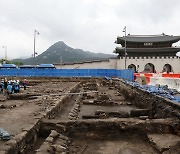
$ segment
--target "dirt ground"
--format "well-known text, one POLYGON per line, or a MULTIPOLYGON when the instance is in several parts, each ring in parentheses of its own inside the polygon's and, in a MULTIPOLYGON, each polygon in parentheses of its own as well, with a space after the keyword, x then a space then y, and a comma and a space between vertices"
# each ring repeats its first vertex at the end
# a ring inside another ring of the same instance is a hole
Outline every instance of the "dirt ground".
MULTIPOLYGON (((105 130, 101 132, 95 132, 91 131, 86 133, 75 133, 71 136, 70 137, 72 138, 72 142, 69 149, 69 153, 80 154, 93 154, 91 153, 98 154, 141 154, 154 154, 158 152, 152 148, 149 143, 145 137, 138 134, 132 134, 132 132, 123 132, 119 133, 111 132, 105 132, 108 130, 105 130)), ((108 86, 102 86, 102 85, 97 88, 99 94, 104 93, 109 97, 108 101, 109 100, 113 101, 115 103, 112 105, 107 105, 83 104, 83 101, 88 101, 92 102, 97 99, 97 95, 93 93, 88 95, 95 97, 93 98, 80 100, 80 106, 78 115, 78 119, 84 119, 81 117, 85 115, 88 116, 93 116, 95 115, 95 111, 116 112, 123 111, 121 112, 126 112, 129 114, 132 109, 138 109, 129 102, 125 100, 125 98, 114 89, 109 89, 108 86)), ((63 111, 59 113, 59 116, 55 118, 58 119, 62 119, 60 120, 68 119, 69 112, 70 114, 72 107, 73 109, 73 105, 77 98, 77 96, 74 96, 62 110, 63 111)), ((88 91, 86 88, 86 92, 88 91)))
MULTIPOLYGON (((41 81, 43 82, 36 85, 27 87, 25 91, 22 87, 19 94, 12 94, 12 95, 16 96, 17 99, 9 100, 5 100, 4 102, 4 97, 2 93, 0 97, 2 101, 0 101, 0 105, 3 106, 0 110, 0 127, 8 131, 12 136, 12 138, 17 135, 21 133, 23 130, 27 130, 33 126, 37 121, 40 117, 42 117, 45 113, 53 104, 56 100, 60 99, 61 95, 59 94, 68 92, 70 88, 76 84, 78 84, 74 82, 45 82, 41 81), (33 97, 25 98, 21 98, 21 96, 36 96, 35 98, 33 97), (49 94, 53 94, 52 96, 49 94)), ((6 142, 2 141, 0 141, 0 148, 4 148, 3 147, 6 142)))
POLYGON ((83 154, 93 154, 91 153, 98 154, 146 154, 154 154, 159 153, 154 149, 152 148, 146 138, 135 133, 126 132, 112 133, 104 131, 103 133, 101 132, 91 132, 84 134, 76 134, 74 135, 72 144, 70 146, 70 153, 78 154, 82 153, 83 154))
MULTIPOLYGON (((58 104, 56 104, 60 99, 62 104, 62 108, 58 110, 57 114, 52 118, 44 118, 47 120, 65 121, 68 126, 68 122, 72 123, 77 121, 93 119, 94 120, 101 119, 126 118, 124 119, 133 118, 140 119, 140 117, 130 117, 131 111, 140 109, 130 102, 126 100, 122 93, 113 85, 107 81, 100 79, 95 79, 89 82, 89 80, 81 82, 81 80, 73 81, 69 79, 65 81, 60 79, 51 80, 47 79, 43 81, 43 79, 32 79, 29 84, 26 90, 21 89, 19 94, 12 94, 6 101, 2 93, 0 96, 0 127, 11 133, 13 139, 24 131, 30 129, 36 123, 43 118, 45 114, 58 104), (70 92, 71 88, 79 84, 79 88, 73 93, 70 92), (66 95, 70 97, 65 101, 61 100, 61 98, 66 95)), ((41 153, 59 153, 55 150, 66 150, 66 153, 74 154, 142 154, 150 154, 163 153, 158 151, 158 148, 152 145, 146 134, 133 130, 116 130, 116 128, 111 130, 101 129, 101 123, 99 126, 98 131, 93 128, 87 128, 80 132, 66 132, 74 128, 69 128, 63 125, 58 125, 52 130, 57 130, 58 127, 62 128, 61 130, 65 134, 69 141, 67 145, 60 146, 59 143, 63 143, 61 138, 57 143, 56 141, 58 138, 49 137, 46 131, 40 133, 44 136, 38 136, 31 150, 24 153, 32 154, 40 152, 41 153), (48 150, 43 150, 43 148, 48 150), (52 152, 53 147, 54 151, 52 152)), ((0 150, 6 150, 6 144, 10 142, 0 141, 0 150)), ((148 121, 148 115, 141 117, 148 121)), ((179 138, 176 134, 176 141, 180 142, 179 138)), ((157 141, 152 141, 154 145, 155 145, 157 141)), ((164 146, 160 148, 164 150, 164 146)), ((48 123, 46 128, 49 128, 48 123)), ((40 131, 43 131, 42 127, 40 131)))

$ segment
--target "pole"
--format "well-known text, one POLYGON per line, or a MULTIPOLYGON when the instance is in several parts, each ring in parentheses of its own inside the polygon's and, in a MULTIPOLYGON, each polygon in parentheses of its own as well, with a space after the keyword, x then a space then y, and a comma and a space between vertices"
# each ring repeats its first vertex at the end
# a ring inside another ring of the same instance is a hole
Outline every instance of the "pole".
POLYGON ((62 68, 62 54, 61 56, 61 70, 62 68))
POLYGON ((5 49, 5 61, 7 61, 7 46, 3 46, 1 47, 5 49))
POLYGON ((125 52, 124 50, 125 58, 125 70, 126 68, 126 62, 127 57, 127 53, 126 49, 127 51, 126 47, 127 49, 126 44, 126 25, 123 30, 123 31, 125 34, 125 52))
POLYGON ((34 48, 33 61, 34 66, 35 64, 35 46, 36 34, 36 30, 34 30, 34 48))
POLYGON ((35 64, 35 57, 37 53, 36 52, 36 34, 39 35, 40 33, 36 30, 34 30, 34 48, 33 61, 34 66, 35 64))
POLYGON ((126 60, 127 56, 126 47, 126 25, 125 28, 125 70, 126 68, 126 60))
POLYGON ((6 45, 5 52, 5 60, 7 60, 7 47, 6 45))

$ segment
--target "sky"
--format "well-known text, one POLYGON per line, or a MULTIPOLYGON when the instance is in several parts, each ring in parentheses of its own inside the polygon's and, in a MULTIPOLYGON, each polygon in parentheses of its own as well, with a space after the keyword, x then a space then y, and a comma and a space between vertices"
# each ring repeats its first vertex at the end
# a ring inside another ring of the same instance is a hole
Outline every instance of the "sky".
POLYGON ((0 58, 5 58, 5 49, 1 46, 7 46, 7 57, 9 60, 15 58, 24 58, 31 57, 33 53, 33 48, 34 30, 38 31, 41 35, 36 35, 36 51, 39 55, 57 41, 63 41, 70 47, 82 49, 86 51, 106 53, 111 54, 117 45, 114 42, 118 36, 124 36, 123 30, 125 25, 127 28, 127 34, 138 35, 150 34, 155 35, 164 33, 170 35, 180 35, 180 0, 0 0, 0 58))

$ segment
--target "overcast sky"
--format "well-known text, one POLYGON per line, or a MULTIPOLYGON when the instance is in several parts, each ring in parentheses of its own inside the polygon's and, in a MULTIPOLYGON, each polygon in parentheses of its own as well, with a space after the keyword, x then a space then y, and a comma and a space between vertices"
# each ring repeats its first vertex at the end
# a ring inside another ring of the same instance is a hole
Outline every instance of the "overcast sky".
POLYGON ((0 0, 0 58, 4 58, 4 48, 1 46, 7 46, 7 53, 8 59, 23 57, 30 57, 33 53, 33 39, 34 29, 38 30, 41 34, 37 36, 36 45, 36 50, 39 54, 45 51, 51 45, 58 41, 63 41, 68 45, 74 48, 79 48, 84 50, 93 52, 112 53, 116 45, 114 42, 117 36, 121 36, 124 35, 122 31, 125 25, 127 28, 127 34, 159 34, 163 33, 171 35, 180 35, 180 0, 0 0))

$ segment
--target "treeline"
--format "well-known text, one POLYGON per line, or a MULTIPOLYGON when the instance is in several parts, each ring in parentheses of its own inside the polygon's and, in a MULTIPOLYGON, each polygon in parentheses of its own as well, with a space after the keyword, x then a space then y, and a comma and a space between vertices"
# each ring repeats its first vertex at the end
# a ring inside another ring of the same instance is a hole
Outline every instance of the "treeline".
POLYGON ((23 63, 19 61, 13 61, 2 59, 0 61, 1 64, 15 64, 17 66, 23 65, 23 63))

